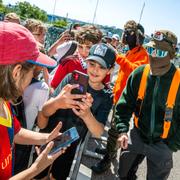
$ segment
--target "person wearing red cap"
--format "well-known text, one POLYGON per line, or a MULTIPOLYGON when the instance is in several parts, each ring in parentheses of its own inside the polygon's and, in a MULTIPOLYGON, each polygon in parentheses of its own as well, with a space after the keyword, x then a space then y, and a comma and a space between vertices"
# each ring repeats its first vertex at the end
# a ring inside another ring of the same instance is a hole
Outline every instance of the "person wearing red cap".
POLYGON ((38 133, 23 129, 20 125, 15 115, 12 105, 16 103, 17 98, 21 95, 30 82, 32 78, 33 74, 34 64, 50 66, 56 66, 56 62, 45 55, 39 52, 37 44, 33 36, 27 29, 20 25, 15 23, 5 22, 1 22, 0 25, 0 137, 0 175, 1 179, 31 179, 37 174, 49 165, 60 155, 65 151, 63 150, 53 155, 48 155, 54 143, 52 142, 49 142, 59 135, 59 131, 61 127, 61 123, 49 134, 38 133), (49 143, 46 149, 41 153, 37 159, 32 165, 31 167, 13 177, 14 163, 14 143, 21 144, 35 144, 39 145, 49 143))

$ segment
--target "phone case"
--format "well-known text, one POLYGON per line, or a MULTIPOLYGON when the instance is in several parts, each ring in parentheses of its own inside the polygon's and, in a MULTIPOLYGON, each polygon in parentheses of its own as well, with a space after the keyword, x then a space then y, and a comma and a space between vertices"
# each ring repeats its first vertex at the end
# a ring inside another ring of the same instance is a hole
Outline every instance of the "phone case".
POLYGON ((88 75, 79 71, 75 70, 74 72, 73 70, 71 81, 70 79, 70 84, 79 84, 79 87, 74 89, 73 89, 71 93, 74 94, 86 94, 88 85, 88 75))
MULTIPOLYGON (((63 148, 68 146, 69 145, 73 142, 77 140, 78 138, 79 140, 79 135, 76 128, 74 127, 73 127, 69 129, 53 140, 54 144, 54 145, 50 152, 49 153, 50 155, 53 154, 57 153, 59 151, 63 148)), ((40 148, 41 151, 43 151, 47 145, 46 143, 46 145, 42 145, 40 148)))

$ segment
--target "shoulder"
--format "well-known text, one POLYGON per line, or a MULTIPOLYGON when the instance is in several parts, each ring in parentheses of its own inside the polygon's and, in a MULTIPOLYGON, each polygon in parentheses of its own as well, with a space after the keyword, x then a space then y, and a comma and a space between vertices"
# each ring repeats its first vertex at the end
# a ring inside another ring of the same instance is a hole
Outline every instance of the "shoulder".
POLYGON ((71 65, 76 64, 80 62, 78 56, 76 55, 72 55, 70 56, 69 56, 61 60, 60 65, 64 66, 67 65, 71 65))
POLYGON ((36 90, 49 91, 49 88, 46 82, 40 81, 38 82, 36 82, 31 84, 27 87, 25 91, 31 90, 30 91, 36 90))

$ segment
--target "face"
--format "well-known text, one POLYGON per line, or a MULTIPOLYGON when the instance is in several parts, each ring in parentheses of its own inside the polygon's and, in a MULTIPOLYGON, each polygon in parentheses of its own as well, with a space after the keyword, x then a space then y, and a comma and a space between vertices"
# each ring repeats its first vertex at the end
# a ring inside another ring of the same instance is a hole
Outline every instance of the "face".
POLYGON ((110 73, 110 70, 105 68, 101 65, 95 61, 91 60, 88 60, 87 63, 87 73, 89 77, 89 81, 95 83, 102 83, 102 82, 106 76, 107 75, 110 73))
POLYGON ((119 41, 114 38, 112 38, 112 43, 111 41, 112 46, 117 47, 119 43, 119 41))
POLYGON ((22 95, 25 89, 30 83, 33 77, 34 69, 34 68, 29 69, 27 72, 22 71, 22 65, 19 64, 15 66, 13 70, 13 73, 12 74, 15 81, 16 86, 17 86, 21 93, 22 95))
POLYGON ((33 33, 34 36, 36 40, 42 44, 44 44, 45 39, 46 31, 42 31, 44 32, 39 33, 41 32, 37 33, 33 33))
POLYGON ((83 59, 86 59, 89 53, 90 49, 93 44, 92 42, 88 41, 83 44, 78 44, 78 51, 80 55, 83 59))
POLYGON ((123 39, 122 38, 123 43, 129 45, 131 47, 135 47, 136 45, 136 36, 135 31, 131 30, 127 29, 129 30, 125 30, 122 37, 123 39))

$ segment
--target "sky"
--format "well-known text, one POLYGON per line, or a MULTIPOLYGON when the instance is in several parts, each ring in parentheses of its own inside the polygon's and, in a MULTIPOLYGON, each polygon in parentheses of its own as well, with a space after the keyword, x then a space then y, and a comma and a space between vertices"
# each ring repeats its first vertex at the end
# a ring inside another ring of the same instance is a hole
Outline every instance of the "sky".
MULTIPOLYGON (((25 0, 33 4, 34 4, 48 13, 62 16, 84 21, 87 22, 92 23, 94 18, 94 23, 97 24, 112 26, 123 29, 123 25, 129 20, 134 20, 141 23, 145 29, 145 33, 148 35, 152 34, 155 30, 166 29, 171 31, 175 33, 180 41, 180 23, 178 23, 180 20, 180 0, 25 0), (143 8, 142 16, 140 19, 140 15, 143 8), (95 14, 96 4, 97 8, 96 15, 95 14), (144 2, 145 3, 144 10, 143 7, 144 2)), ((3 4, 14 4, 19 0, 3 0, 3 4)))

